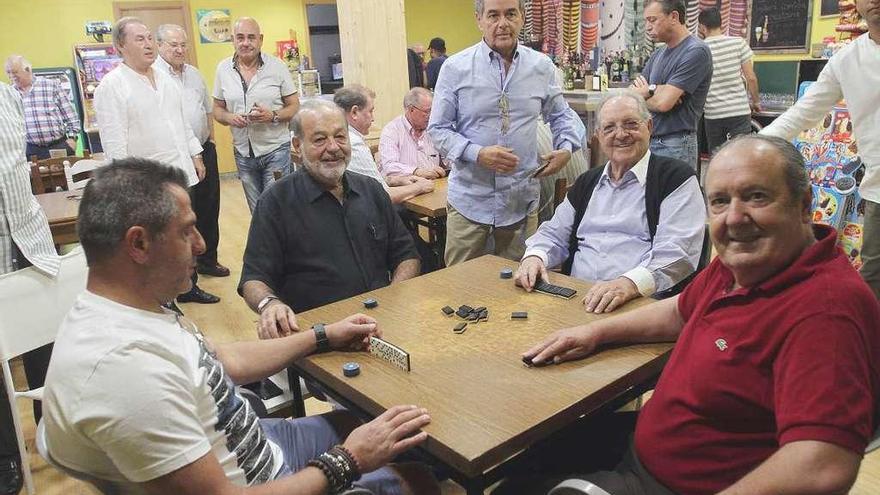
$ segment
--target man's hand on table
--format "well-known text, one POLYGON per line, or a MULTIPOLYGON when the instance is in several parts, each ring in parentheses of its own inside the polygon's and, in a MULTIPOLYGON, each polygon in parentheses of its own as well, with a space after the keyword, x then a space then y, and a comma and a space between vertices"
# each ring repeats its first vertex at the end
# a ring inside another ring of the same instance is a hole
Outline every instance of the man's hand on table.
POLYGON ((446 170, 439 166, 433 165, 418 167, 411 173, 416 176, 427 179, 435 179, 444 177, 446 174, 446 170))
POLYGON ((496 145, 483 147, 479 152, 477 159, 478 164, 497 172, 505 174, 513 172, 519 163, 519 158, 513 153, 513 149, 496 145))
POLYGON ((583 300, 586 312, 599 313, 607 313, 613 311, 625 303, 641 295, 636 286, 630 279, 622 276, 610 281, 596 283, 588 290, 583 300))
POLYGON ((543 261, 537 256, 527 256, 520 264, 515 275, 515 283, 523 288, 528 292, 532 291, 536 282, 540 279, 550 284, 549 276, 543 261))
POLYGON ((271 301, 264 307, 259 320, 257 328, 259 339, 272 339, 287 336, 294 332, 300 331, 295 314, 291 308, 278 299, 271 301))
POLYGON ((541 342, 522 354, 522 358, 531 360, 532 364, 536 366, 580 359, 589 355, 601 344, 601 338, 592 324, 568 328, 556 331, 541 342))
POLYGON ((431 421, 426 409, 411 405, 409 406, 394 406, 372 421, 361 426, 352 431, 345 441, 343 445, 354 457, 361 473, 371 472, 388 463, 400 454, 425 441, 427 437, 427 432, 417 432, 431 421))
POLYGON ((326 335, 333 349, 352 350, 363 350, 369 343, 370 336, 382 337, 382 333, 377 322, 374 318, 358 313, 337 322, 325 326, 326 335))
POLYGON ((542 162, 541 163, 547 163, 547 166, 539 173, 534 178, 542 178, 554 174, 562 169, 569 163, 571 156, 571 152, 565 149, 561 149, 552 151, 551 152, 540 157, 542 162))

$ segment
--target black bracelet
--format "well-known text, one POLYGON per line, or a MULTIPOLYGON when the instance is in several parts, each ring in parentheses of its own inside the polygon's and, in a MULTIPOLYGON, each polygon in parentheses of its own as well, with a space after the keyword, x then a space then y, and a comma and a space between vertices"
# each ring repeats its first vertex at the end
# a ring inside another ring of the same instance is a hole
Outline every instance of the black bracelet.
POLYGON ((339 494, 350 488, 355 480, 359 479, 360 475, 357 470, 355 462, 345 454, 334 447, 329 451, 322 454, 316 458, 311 460, 307 465, 320 469, 327 479, 330 489, 330 494, 339 494))
POLYGON ((341 444, 333 447, 329 452, 334 452, 344 456, 349 463, 351 468, 354 472, 353 480, 356 481, 361 478, 361 468, 356 459, 350 451, 341 444))

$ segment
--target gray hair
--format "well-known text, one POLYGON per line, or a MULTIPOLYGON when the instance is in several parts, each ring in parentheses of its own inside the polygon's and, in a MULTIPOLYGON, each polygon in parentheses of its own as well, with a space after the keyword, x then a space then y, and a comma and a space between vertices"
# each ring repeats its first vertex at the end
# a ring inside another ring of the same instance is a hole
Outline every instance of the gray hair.
POLYGON ((182 26, 174 24, 163 24, 157 27, 156 34, 156 41, 159 43, 164 42, 167 38, 174 31, 178 31, 184 34, 184 37, 186 37, 186 31, 182 26))
POLYGON ((403 101, 404 109, 412 106, 417 106, 421 98, 433 98, 433 93, 425 88, 416 86, 409 90, 404 97, 403 101))
MULTIPOLYGON (((475 12, 481 17, 484 11, 484 0, 475 0, 474 3, 475 12)), ((518 0, 519 10, 521 14, 525 15, 525 4, 524 0, 518 0)))
POLYGON ((295 137, 302 139, 305 137, 302 125, 302 116, 306 113, 319 113, 323 111, 327 111, 333 113, 337 113, 342 120, 346 120, 342 108, 335 103, 322 99, 309 99, 301 104, 297 112, 291 121, 290 127, 295 137))
POLYGON ((621 98, 626 98, 630 99, 636 103, 638 109, 639 117, 646 121, 651 119, 651 114, 644 99, 640 94, 633 90, 628 88, 622 89, 613 89, 608 91, 601 99, 596 109, 597 121, 601 123, 601 118, 602 110, 610 100, 621 98))
POLYGON ((8 70, 16 65, 20 65, 22 69, 28 70, 32 69, 32 65, 24 56, 15 54, 8 57, 5 64, 5 68, 8 70))
POLYGON ((788 141, 780 137, 756 134, 748 134, 739 136, 721 145, 715 152, 716 157, 726 148, 741 145, 752 147, 754 144, 763 143, 774 149, 778 155, 785 182, 793 201, 797 204, 811 193, 810 183, 806 172, 804 159, 800 152, 788 141))
POLYGON ((374 99, 376 95, 374 91, 360 84, 350 84, 337 89, 334 93, 333 102, 341 108, 344 112, 349 113, 354 106, 361 108, 366 108, 369 99, 374 99))
POLYGON ((187 181, 183 170, 148 159, 130 157, 115 160, 108 165, 97 169, 85 189, 79 209, 77 231, 89 265, 94 265, 114 256, 127 231, 134 226, 143 226, 150 235, 161 235, 178 210, 176 203, 169 186, 176 185, 187 191, 187 181))
POLYGON ((126 28, 131 24, 144 24, 142 20, 136 17, 127 16, 119 19, 114 27, 112 31, 112 38, 114 47, 118 49, 122 47, 124 43, 126 28))

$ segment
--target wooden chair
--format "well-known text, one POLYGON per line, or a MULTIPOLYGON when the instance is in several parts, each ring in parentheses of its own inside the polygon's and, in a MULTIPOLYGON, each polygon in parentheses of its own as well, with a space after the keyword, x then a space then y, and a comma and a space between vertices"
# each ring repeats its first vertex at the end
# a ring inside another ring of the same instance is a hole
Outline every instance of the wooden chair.
POLYGON ((553 200, 554 208, 559 206, 564 200, 569 189, 571 187, 568 183, 566 178, 559 178, 555 180, 554 189, 554 193, 553 200))
MULTIPOLYGON (((42 194, 48 192, 53 192, 60 188, 63 190, 68 190, 67 178, 63 166, 64 161, 69 161, 71 165, 80 160, 91 158, 86 152, 84 157, 72 156, 68 156, 38 160, 36 156, 32 156, 30 160, 32 164, 36 164, 41 179, 42 187, 37 190, 33 190, 34 194, 42 194)), ((32 189, 36 182, 33 176, 33 167, 32 170, 32 189)))

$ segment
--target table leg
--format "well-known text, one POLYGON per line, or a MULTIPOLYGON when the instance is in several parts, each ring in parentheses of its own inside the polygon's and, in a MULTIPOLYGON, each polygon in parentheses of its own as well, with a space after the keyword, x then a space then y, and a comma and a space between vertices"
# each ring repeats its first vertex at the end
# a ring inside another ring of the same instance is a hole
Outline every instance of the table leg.
POLYGON ((293 396, 292 399, 293 417, 298 418, 305 417, 306 415, 302 390, 300 384, 300 378, 298 373, 291 367, 287 368, 289 386, 293 396))

